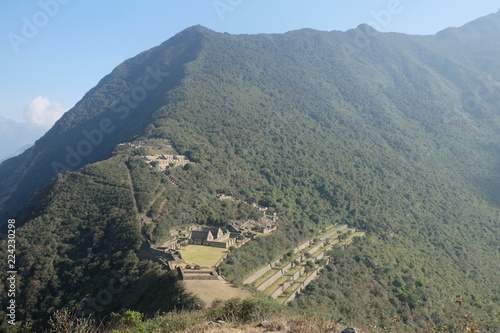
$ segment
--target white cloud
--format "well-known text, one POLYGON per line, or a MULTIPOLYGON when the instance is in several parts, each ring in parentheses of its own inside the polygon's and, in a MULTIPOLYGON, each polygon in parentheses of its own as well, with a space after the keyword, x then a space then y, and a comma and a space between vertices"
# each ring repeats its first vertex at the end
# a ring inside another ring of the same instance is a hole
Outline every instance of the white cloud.
POLYGON ((57 120, 68 110, 56 101, 52 101, 48 98, 43 96, 37 96, 30 102, 24 111, 24 117, 29 124, 37 128, 46 130, 52 127, 57 120))

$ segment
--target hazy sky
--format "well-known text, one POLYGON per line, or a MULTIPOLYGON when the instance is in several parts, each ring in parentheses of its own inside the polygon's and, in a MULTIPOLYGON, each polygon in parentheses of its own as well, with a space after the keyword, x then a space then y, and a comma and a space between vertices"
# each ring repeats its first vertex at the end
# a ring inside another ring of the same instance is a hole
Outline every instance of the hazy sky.
POLYGON ((382 31, 394 31, 412 34, 433 34, 447 27, 460 26, 479 17, 498 11, 500 7, 498 0, 465 1, 459 0, 369 0, 363 1, 311 0, 150 0, 137 1, 121 0, 39 0, 3 0, 0 16, 0 116, 18 121, 27 121, 36 126, 48 126, 66 110, 70 108, 104 76, 126 59, 157 45, 189 26, 200 24, 218 32, 241 33, 280 33, 307 27, 322 30, 347 30, 367 22, 382 31))

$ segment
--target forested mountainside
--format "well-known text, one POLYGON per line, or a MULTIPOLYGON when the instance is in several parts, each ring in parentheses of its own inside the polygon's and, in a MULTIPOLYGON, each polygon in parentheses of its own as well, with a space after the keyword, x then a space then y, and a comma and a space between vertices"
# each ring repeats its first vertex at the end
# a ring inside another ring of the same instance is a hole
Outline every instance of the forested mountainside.
POLYGON ((235 250, 221 267, 225 276, 238 284, 263 262, 275 259, 331 223, 347 223, 368 232, 368 237, 345 253, 338 253, 314 286, 288 306, 299 312, 311 313, 362 326, 387 326, 396 315, 415 332, 424 332, 430 325, 444 323, 459 299, 462 311, 494 330, 499 329, 500 275, 500 131, 500 12, 429 37, 377 32, 365 24, 346 32, 324 32, 307 29, 282 34, 240 35, 220 34, 199 26, 187 29, 161 45, 124 62, 94 88, 26 153, 0 164, 0 215, 4 221, 15 216, 17 223, 17 256, 19 280, 19 319, 43 323, 54 310, 66 307, 103 316, 122 307, 151 314, 176 308, 197 308, 198 301, 185 294, 181 284, 156 264, 138 260, 137 253, 146 238, 158 243, 167 240, 171 227, 193 223, 225 226, 230 220, 250 218, 258 214, 250 205, 218 201, 217 194, 223 193, 248 203, 256 202, 282 217, 277 232, 235 250), (113 152, 117 144, 140 139, 161 139, 169 142, 178 154, 186 155, 192 163, 158 172, 140 157, 148 151, 113 152), (121 281, 127 291, 113 294, 111 300, 91 306, 110 281, 121 281), (144 231, 142 217, 150 217, 154 224, 144 231))

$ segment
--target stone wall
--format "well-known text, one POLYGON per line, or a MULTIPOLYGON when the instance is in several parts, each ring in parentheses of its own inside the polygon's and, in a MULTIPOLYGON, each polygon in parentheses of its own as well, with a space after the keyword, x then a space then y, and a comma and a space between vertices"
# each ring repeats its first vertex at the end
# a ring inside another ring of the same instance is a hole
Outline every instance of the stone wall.
MULTIPOLYGON (((286 304, 291 301, 295 299, 300 293, 300 292, 304 290, 310 282, 311 282, 318 276, 319 272, 322 268, 321 266, 320 268, 318 268, 314 271, 311 274, 292 294, 285 299, 284 304, 286 304)), ((283 291, 287 289, 285 287, 285 289, 283 291)))
POLYGON ((277 270, 275 274, 265 281, 260 285, 256 288, 258 289, 256 290, 263 291, 269 287, 280 278, 283 276, 283 270, 277 270))
POLYGON ((301 267, 297 272, 292 275, 292 280, 294 281, 298 279, 302 274, 303 276, 304 270, 305 272, 305 267, 301 267))
POLYGON ((284 304, 286 304, 291 301, 293 301, 300 292, 301 291, 301 287, 300 287, 289 296, 288 297, 284 302, 284 304))
POLYGON ((325 240, 332 237, 334 235, 339 231, 337 229, 321 237, 320 240, 324 241, 325 240))
POLYGON ((281 258, 271 263, 270 266, 273 268, 277 266, 281 263, 281 258))
POLYGON ((227 241, 211 241, 207 242, 207 245, 213 247, 223 248, 227 248, 235 244, 236 240, 237 239, 232 238, 227 241))
POLYGON ((276 299, 283 293, 284 289, 284 287, 283 286, 279 286, 270 296, 274 299, 276 299))
POLYGON ((324 246, 324 242, 321 242, 319 243, 308 251, 308 253, 312 255, 313 254, 319 250, 320 248, 324 246))
POLYGON ((293 263, 289 263, 284 267, 280 270, 278 270, 275 274, 258 286, 257 290, 262 291, 263 291, 269 287, 276 281, 284 275, 293 267, 293 263))
POLYGON ((342 225, 341 227, 336 230, 339 232, 339 233, 347 229, 348 227, 348 225, 342 225))
POLYGON ((243 284, 250 284, 257 280, 258 279, 267 272, 272 269, 272 266, 270 265, 266 265, 266 266, 260 269, 253 274, 245 280, 244 279, 243 284))
POLYGON ((284 274, 290 270, 293 266, 293 263, 290 263, 288 264, 284 267, 281 269, 282 274, 284 274))
POLYGON ((304 288, 312 281, 318 276, 319 272, 322 268, 321 266, 320 268, 318 268, 309 275, 303 283, 303 288, 304 288))
POLYGON ((294 254, 296 254, 296 253, 301 251, 309 246, 311 241, 308 241, 300 245, 292 251, 294 251, 294 254))
POLYGON ((181 280, 218 280, 219 278, 217 273, 213 270, 208 271, 196 270, 186 270, 179 268, 178 270, 181 280))
POLYGON ((204 275, 184 275, 183 281, 184 280, 217 280, 219 279, 218 276, 211 275, 207 274, 202 274, 204 275))
POLYGON ((284 291, 288 289, 291 285, 292 283, 289 281, 287 281, 281 285, 270 295, 273 299, 277 299, 280 295, 282 295, 284 291))
POLYGON ((217 268, 222 262, 223 261, 226 259, 229 254, 229 252, 228 252, 224 254, 224 256, 219 259, 214 266, 215 267, 217 268))

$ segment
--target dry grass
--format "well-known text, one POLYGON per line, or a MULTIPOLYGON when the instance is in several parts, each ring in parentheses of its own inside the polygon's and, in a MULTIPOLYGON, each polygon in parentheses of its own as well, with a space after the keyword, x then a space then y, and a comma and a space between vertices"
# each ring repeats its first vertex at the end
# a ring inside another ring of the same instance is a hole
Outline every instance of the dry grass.
POLYGON ((246 290, 236 287, 224 280, 185 280, 184 283, 188 291, 198 295, 209 307, 215 299, 219 299, 226 300, 231 298, 238 297, 243 299, 252 296, 250 292, 246 290))
MULTIPOLYGON (((258 327, 258 323, 254 323, 246 325, 241 325, 230 323, 215 326, 207 323, 203 323, 182 332, 183 333, 260 333, 265 332, 288 333, 340 333, 345 327, 330 321, 319 321, 312 318, 284 316, 269 320, 269 327, 258 327)), ((357 329, 358 333, 373 333, 375 332, 357 329)))
MULTIPOLYGON (((259 327, 259 320, 248 324, 232 323, 234 322, 216 323, 207 321, 207 313, 203 311, 170 313, 150 319, 143 324, 140 329, 133 328, 131 324, 122 327, 117 323, 111 327, 96 327, 96 323, 89 322, 78 320, 70 313, 66 311, 59 311, 51 320, 51 332, 58 333, 85 333, 140 332, 144 332, 167 333, 171 332, 190 333, 262 333, 266 332, 287 333, 338 333, 347 328, 332 321, 284 314, 268 319, 268 323, 267 327, 259 327)), ((358 333, 380 333, 369 330, 357 329, 358 333)))

